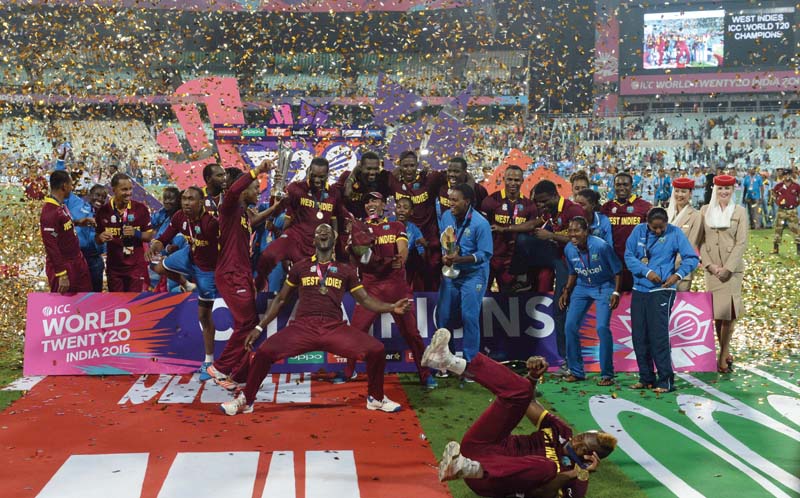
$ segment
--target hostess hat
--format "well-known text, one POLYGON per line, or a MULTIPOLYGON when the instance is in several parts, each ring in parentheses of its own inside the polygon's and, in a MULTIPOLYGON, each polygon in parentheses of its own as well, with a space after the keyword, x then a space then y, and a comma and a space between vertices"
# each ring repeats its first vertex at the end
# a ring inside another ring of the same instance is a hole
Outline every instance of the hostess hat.
POLYGON ((695 185, 695 181, 693 179, 685 177, 680 177, 674 179, 672 183, 674 188, 685 189, 693 189, 695 185))
POLYGON ((714 177, 713 184, 719 186, 734 186, 736 182, 735 177, 728 175, 719 175, 714 177))

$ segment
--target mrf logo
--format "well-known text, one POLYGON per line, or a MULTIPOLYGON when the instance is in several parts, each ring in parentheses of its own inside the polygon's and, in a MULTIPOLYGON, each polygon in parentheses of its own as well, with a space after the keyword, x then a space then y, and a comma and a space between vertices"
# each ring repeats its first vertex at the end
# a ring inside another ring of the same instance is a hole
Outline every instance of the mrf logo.
POLYGON ((320 364, 325 363, 325 353, 320 351, 314 351, 301 354, 287 359, 287 364, 320 364))

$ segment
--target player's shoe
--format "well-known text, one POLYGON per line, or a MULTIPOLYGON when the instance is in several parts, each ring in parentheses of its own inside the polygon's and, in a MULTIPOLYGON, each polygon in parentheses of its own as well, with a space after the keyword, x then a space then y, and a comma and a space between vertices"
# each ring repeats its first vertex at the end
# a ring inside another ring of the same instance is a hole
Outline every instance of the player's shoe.
POLYGON ((422 366, 440 370, 446 370, 453 362, 455 357, 449 350, 449 343, 451 335, 449 330, 440 327, 435 333, 432 338, 430 345, 424 351, 421 361, 422 366))
POLYGON ((192 292, 196 290, 197 286, 196 284, 188 281, 180 287, 185 292, 191 293, 192 292))
POLYGON ((366 406, 368 410, 378 410, 390 413, 400 412, 402 408, 400 404, 390 400, 386 395, 382 400, 378 400, 372 397, 373 396, 368 396, 366 406))
POLYGON ((244 393, 241 393, 232 400, 221 404, 220 408, 226 415, 233 416, 240 413, 248 414, 253 412, 253 404, 248 405, 244 393))
POLYGON ((207 373, 214 382, 218 385, 229 391, 233 391, 238 388, 238 384, 235 382, 228 376, 217 370, 212 363, 206 370, 207 373))
POLYGON ((332 384, 339 385, 347 382, 350 380, 354 380, 358 377, 358 373, 354 371, 352 375, 348 379, 343 372, 337 372, 331 380, 332 384))
POLYGON ((208 372, 208 368, 212 366, 212 362, 203 362, 201 366, 198 371, 200 373, 199 380, 200 382, 204 382, 212 378, 212 377, 208 372))
POLYGON ((471 478, 479 478, 483 477, 483 470, 480 463, 465 457, 460 454, 460 444, 455 441, 451 441, 446 445, 442 459, 439 465, 438 476, 441 482, 458 479, 471 478))
POLYGON ((436 379, 433 375, 431 375, 426 378, 425 382, 425 386, 427 389, 432 390, 438 388, 438 383, 436 379))

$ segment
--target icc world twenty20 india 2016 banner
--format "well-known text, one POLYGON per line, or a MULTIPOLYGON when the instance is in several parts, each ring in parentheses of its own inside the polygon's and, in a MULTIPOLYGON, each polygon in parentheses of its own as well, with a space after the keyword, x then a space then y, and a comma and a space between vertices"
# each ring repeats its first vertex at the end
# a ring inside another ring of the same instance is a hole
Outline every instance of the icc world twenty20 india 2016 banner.
MULTIPOLYGON (((197 317, 197 296, 189 293, 87 293, 68 296, 46 293, 35 293, 28 296, 24 367, 24 375, 92 375, 165 373, 178 374, 196 372, 203 355, 202 333, 197 317)), ((510 296, 490 293, 484 298, 481 315, 482 351, 497 359, 525 359, 531 355, 544 355, 552 364, 558 360, 554 329, 553 308, 556 304, 550 294, 523 294, 510 296)), ((711 293, 679 293, 669 321, 673 363, 677 371, 713 371, 716 367, 711 293)), ((637 371, 631 336, 630 296, 626 294, 612 316, 611 326, 614 343, 614 363, 616 371, 637 371)), ((414 371, 413 358, 390 315, 382 315, 373 326, 372 334, 383 341, 386 347, 387 371, 398 372, 414 371)), ((272 370, 277 373, 339 370, 345 359, 325 352, 312 352, 280 361, 272 370)), ((437 294, 419 293, 414 296, 418 328, 426 344, 435 329, 437 294)), ((585 363, 588 371, 599 371, 599 352, 593 307, 583 322, 580 333, 585 363)), ((216 330, 216 355, 220 354, 232 332, 232 318, 223 300, 219 299, 214 303, 213 314, 216 330)), ((282 314, 267 327, 266 334, 273 335, 292 318, 294 306, 286 306, 282 314)), ((354 302, 348 295, 342 309, 345 321, 352 315, 354 302)), ((263 314, 272 295, 259 294, 257 310, 263 314)), ((462 330, 454 329, 454 348, 460 352, 462 330)))

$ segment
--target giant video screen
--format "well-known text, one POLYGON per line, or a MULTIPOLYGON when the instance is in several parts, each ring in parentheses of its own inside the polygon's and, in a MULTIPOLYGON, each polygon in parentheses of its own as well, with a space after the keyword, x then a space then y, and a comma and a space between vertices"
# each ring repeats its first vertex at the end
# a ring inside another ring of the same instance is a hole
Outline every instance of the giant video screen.
POLYGON ((787 69, 797 66, 798 42, 796 38, 795 13, 796 7, 790 2, 764 2, 757 4, 738 2, 723 2, 714 4, 700 3, 669 4, 658 7, 636 7, 621 11, 620 51, 622 75, 672 74, 748 70, 787 69))

